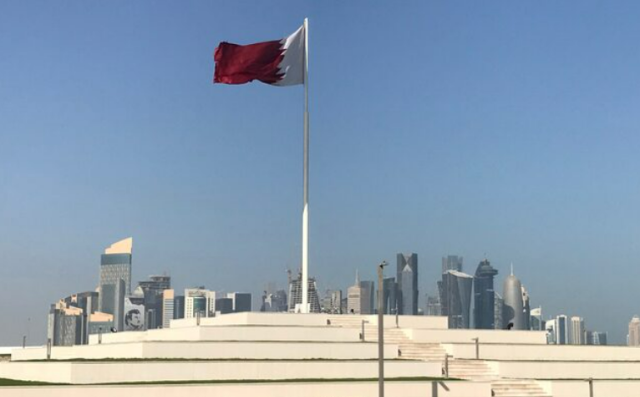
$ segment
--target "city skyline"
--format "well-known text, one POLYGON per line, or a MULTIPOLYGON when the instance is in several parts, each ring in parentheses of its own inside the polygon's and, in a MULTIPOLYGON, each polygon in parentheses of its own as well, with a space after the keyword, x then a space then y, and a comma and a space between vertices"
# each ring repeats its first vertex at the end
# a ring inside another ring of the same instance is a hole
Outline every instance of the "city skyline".
POLYGON ((629 1, 605 8, 597 2, 574 4, 445 3, 415 2, 411 5, 351 3, 326 7, 310 2, 287 2, 283 11, 252 1, 253 11, 205 3, 185 7, 141 1, 120 6, 14 2, 2 3, 0 48, 3 54, 0 99, 0 300, 7 319, 0 319, 0 344, 18 344, 22 335, 43 329, 48 304, 82 286, 96 285, 96 254, 109 242, 131 235, 138 237, 134 281, 167 271, 175 285, 185 287, 200 279, 211 289, 247 290, 260 297, 265 282, 283 280, 286 267, 295 271, 300 263, 301 87, 277 89, 256 84, 232 88, 211 85, 214 46, 223 39, 246 43, 285 36, 309 16, 311 54, 310 275, 319 280, 319 290, 347 286, 356 267, 364 280, 375 280, 375 265, 386 259, 393 267, 396 252, 417 252, 420 256, 419 288, 421 306, 426 292, 434 295, 443 255, 460 255, 470 266, 488 257, 500 275, 508 274, 510 261, 529 292, 534 306, 543 305, 546 314, 580 314, 594 330, 609 330, 610 342, 623 343, 630 318, 640 310, 634 300, 632 280, 640 276, 637 168, 640 118, 637 44, 639 3, 629 1), (622 279, 599 270, 613 265, 626 276, 622 279), (398 59, 381 58, 380 48, 392 48, 398 59), (17 306, 8 302, 30 290, 17 306))

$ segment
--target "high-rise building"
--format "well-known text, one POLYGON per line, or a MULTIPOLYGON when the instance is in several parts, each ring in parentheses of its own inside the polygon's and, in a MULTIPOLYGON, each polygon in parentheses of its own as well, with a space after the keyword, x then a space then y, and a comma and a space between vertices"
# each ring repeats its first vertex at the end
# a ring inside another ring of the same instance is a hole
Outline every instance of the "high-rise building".
POLYGON ((418 284, 418 257, 416 253, 407 254, 397 253, 397 272, 396 276, 397 284, 396 297, 398 304, 399 314, 414 315, 418 313, 418 297, 419 293, 418 284), (412 309, 409 311, 404 311, 405 308, 412 309))
POLYGON ((342 312, 341 310, 342 292, 341 290, 327 290, 324 297, 321 310, 323 313, 336 314, 341 314, 342 312))
POLYGON ((99 304, 99 311, 114 315, 114 325, 119 331, 123 330, 124 302, 124 298, 131 293, 132 246, 132 238, 127 238, 111 245, 101 257, 99 288, 100 303, 99 304))
POLYGON ((361 314, 374 314, 377 307, 375 299, 375 285, 373 281, 368 281, 364 280, 360 281, 360 285, 362 293, 361 296, 361 314))
POLYGON ((162 294, 163 308, 162 313, 163 311, 163 317, 162 315, 163 321, 162 328, 170 328, 170 320, 174 319, 175 311, 175 294, 173 289, 165 289, 162 294))
POLYGON ((181 319, 185 318, 185 299, 184 295, 178 295, 180 296, 175 296, 174 301, 174 319, 181 319))
POLYGON ((449 328, 453 329, 464 328, 470 328, 470 313, 471 297, 473 277, 467 274, 453 270, 449 270, 442 275, 442 281, 438 283, 440 294, 440 298, 443 315, 448 317, 449 328))
POLYGON ((559 345, 563 345, 568 344, 569 340, 569 328, 568 319, 566 315, 558 315, 555 320, 555 343, 559 345))
POLYGON ((584 319, 574 315, 571 319, 571 334, 570 343, 574 345, 581 345, 586 344, 585 339, 585 332, 584 319))
POLYGON ((425 311, 425 315, 430 316, 441 316, 442 314, 441 305, 439 296, 432 296, 427 294, 425 297, 426 306, 425 311))
POLYGON ((263 296, 263 301, 261 309, 262 312, 284 312, 288 311, 287 304, 287 293, 283 290, 277 290, 274 292, 267 292, 266 290, 263 296))
POLYGON ((542 313, 542 307, 537 307, 539 308, 535 308, 530 311, 530 329, 533 330, 544 330, 545 328, 545 321, 543 320, 542 313))
POLYGON ((232 312, 248 312, 252 311, 252 297, 251 293, 246 293, 234 292, 232 293, 227 293, 227 298, 230 298, 232 301, 232 312))
POLYGON ((53 346, 71 346, 86 343, 86 340, 83 340, 86 336, 83 331, 85 327, 86 318, 81 308, 70 306, 63 300, 61 300, 52 305, 49 312, 48 323, 47 337, 51 342, 53 346))
POLYGON ((215 300, 216 311, 220 313, 221 314, 225 314, 232 313, 233 311, 233 300, 230 298, 219 298, 215 300))
POLYGON ((442 273, 446 273, 447 271, 452 270, 462 272, 463 268, 463 257, 454 255, 450 255, 442 258, 442 273))
POLYGON ((140 281, 138 284, 142 290, 144 297, 145 314, 147 329, 155 329, 163 327, 164 322, 163 317, 163 291, 171 288, 170 283, 171 277, 163 275, 161 276, 149 276, 149 281, 140 281))
POLYGON ((218 311, 216 304, 216 292, 208 290, 203 286, 195 288, 189 288, 185 289, 185 295, 184 293, 185 301, 184 318, 195 318, 199 316, 202 317, 212 317, 216 311, 218 311))
POLYGON ((476 270, 474 281, 474 327, 477 329, 495 329, 495 293, 493 280, 498 271, 492 267, 487 259, 483 259, 479 264, 476 270))
POLYGON ((361 284, 359 278, 358 270, 356 270, 356 276, 354 285, 348 288, 347 293, 347 314, 361 314, 362 308, 362 303, 363 293, 361 284))
POLYGON ((550 319, 545 322, 545 329, 547 333, 547 344, 557 344, 556 335, 556 331, 557 327, 556 323, 556 319, 550 319))
POLYGON ((396 284, 395 277, 389 277, 383 279, 383 288, 382 286, 383 294, 383 310, 384 314, 395 314, 397 309, 396 292, 396 284))
MULTIPOLYGON (((298 272, 298 276, 296 279, 290 278, 289 283, 288 306, 288 310, 291 312, 295 312, 300 310, 300 306, 302 303, 302 274, 298 272)), ((307 296, 311 314, 312 313, 320 313, 320 304, 315 277, 309 277, 308 280, 307 296)))
POLYGON ((605 332, 600 332, 594 331, 590 333, 589 344, 594 345, 607 345, 607 333, 605 332))
POLYGON ((513 265, 512 267, 511 274, 505 278, 503 286, 503 296, 504 302, 503 315, 505 328, 511 324, 513 324, 512 329, 519 330, 524 330, 526 324, 524 320, 524 309, 521 282, 513 275, 513 265))
POLYGON ((531 318, 530 298, 528 292, 524 286, 521 287, 522 292, 523 308, 523 326, 525 330, 530 330, 531 328, 531 324, 530 322, 531 318))
POLYGON ((501 295, 494 291, 494 329, 502 329, 505 327, 503 314, 504 306, 504 301, 501 295))
POLYGON ((630 322, 628 328, 628 346, 640 346, 640 318, 636 314, 630 322))

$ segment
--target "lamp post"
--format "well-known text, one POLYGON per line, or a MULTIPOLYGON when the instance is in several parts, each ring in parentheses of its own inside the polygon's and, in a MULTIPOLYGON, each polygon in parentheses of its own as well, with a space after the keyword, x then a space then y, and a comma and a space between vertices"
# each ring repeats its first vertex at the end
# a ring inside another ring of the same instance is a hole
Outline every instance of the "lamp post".
POLYGON ((378 277, 378 344, 379 366, 379 374, 378 378, 379 392, 379 397, 384 397, 384 322, 384 315, 383 310, 384 306, 383 285, 383 271, 385 266, 388 266, 385 260, 378 267, 377 271, 378 277))

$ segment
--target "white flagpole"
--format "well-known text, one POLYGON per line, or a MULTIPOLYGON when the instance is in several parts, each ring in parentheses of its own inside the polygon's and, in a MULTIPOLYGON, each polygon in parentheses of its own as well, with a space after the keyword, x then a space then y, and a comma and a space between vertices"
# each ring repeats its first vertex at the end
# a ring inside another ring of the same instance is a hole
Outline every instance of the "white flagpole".
POLYGON ((310 313, 308 297, 308 207, 309 191, 308 193, 309 171, 309 124, 308 101, 308 18, 304 18, 304 44, 305 48, 304 59, 304 140, 303 179, 303 191, 302 238, 302 306, 301 313, 310 313))

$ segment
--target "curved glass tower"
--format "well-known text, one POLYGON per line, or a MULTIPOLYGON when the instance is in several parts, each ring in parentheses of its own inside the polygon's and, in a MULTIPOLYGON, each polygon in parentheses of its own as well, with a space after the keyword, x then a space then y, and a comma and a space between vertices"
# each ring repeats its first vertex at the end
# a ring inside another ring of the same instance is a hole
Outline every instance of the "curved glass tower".
POLYGON ((476 329, 495 329, 495 316, 494 303, 495 299, 494 282, 494 276, 499 272, 491 266, 489 261, 486 259, 479 263, 475 274, 474 283, 474 325, 476 329))

